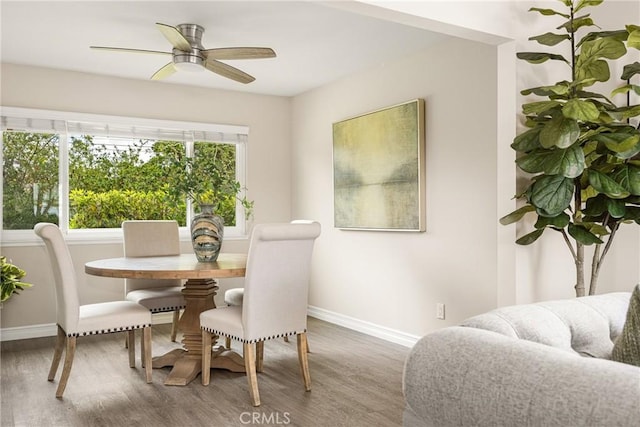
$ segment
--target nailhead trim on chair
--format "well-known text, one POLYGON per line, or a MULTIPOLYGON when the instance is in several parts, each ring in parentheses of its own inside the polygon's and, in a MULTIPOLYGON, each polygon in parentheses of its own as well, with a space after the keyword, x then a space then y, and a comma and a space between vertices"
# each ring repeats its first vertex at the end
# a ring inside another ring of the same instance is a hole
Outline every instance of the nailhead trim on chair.
POLYGON ((257 342, 289 336, 296 335, 300 333, 305 333, 308 331, 305 329, 300 332, 291 332, 274 335, 267 337, 251 340, 246 340, 236 336, 223 333, 223 332, 210 328, 203 327, 200 329, 203 329, 210 333, 231 338, 232 339, 239 342, 252 344, 257 342))
POLYGON ((154 313, 168 312, 172 311, 185 309, 186 308, 185 304, 180 306, 163 307, 159 308, 151 309, 151 312, 154 313))
POLYGON ((90 331, 79 333, 67 333, 67 337, 71 337, 86 336, 88 335, 112 333, 140 329, 151 326, 151 324, 146 324, 142 325, 138 325, 129 327, 124 327, 94 331, 90 331))

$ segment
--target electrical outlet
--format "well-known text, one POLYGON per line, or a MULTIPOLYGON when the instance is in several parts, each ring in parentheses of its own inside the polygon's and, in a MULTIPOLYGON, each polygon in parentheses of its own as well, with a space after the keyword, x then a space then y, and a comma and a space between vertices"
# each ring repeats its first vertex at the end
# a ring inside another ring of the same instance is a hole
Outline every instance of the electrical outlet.
POLYGON ((437 303, 436 306, 436 318, 439 319, 444 320, 445 318, 445 304, 443 303, 437 303))

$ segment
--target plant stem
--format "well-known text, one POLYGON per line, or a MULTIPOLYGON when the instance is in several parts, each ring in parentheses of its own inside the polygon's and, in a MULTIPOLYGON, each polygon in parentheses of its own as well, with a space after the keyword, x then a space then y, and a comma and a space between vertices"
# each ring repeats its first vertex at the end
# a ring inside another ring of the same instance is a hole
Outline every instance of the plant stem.
POLYGON ((620 224, 619 222, 615 222, 612 228, 611 234, 609 236, 606 243, 601 255, 599 254, 601 245, 597 245, 593 257, 592 268, 589 291, 589 295, 594 295, 596 291, 597 283, 600 269, 603 263, 604 259, 608 252, 612 244, 612 243, 620 224))

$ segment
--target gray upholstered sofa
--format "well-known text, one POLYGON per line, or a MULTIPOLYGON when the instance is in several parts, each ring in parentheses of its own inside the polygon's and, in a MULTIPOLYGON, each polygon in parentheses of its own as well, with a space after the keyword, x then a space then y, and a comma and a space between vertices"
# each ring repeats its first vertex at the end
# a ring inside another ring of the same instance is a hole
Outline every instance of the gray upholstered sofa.
POLYGON ((622 331, 631 293, 622 292, 502 308, 468 319, 459 326, 445 328, 421 338, 410 352, 405 365, 403 387, 406 403, 403 421, 405 426, 428 426, 435 427, 460 426, 640 426, 640 368, 609 360, 614 340, 622 331))

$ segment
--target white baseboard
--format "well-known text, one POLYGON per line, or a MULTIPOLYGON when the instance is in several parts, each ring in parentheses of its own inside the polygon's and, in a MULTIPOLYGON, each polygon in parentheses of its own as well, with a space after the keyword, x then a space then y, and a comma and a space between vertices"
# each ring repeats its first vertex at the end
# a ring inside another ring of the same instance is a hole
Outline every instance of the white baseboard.
MULTIPOLYGON (((309 316, 372 336, 407 347, 411 347, 417 342, 420 337, 351 317, 313 306, 308 306, 308 313, 309 316)), ((7 341, 45 337, 54 336, 57 334, 57 329, 55 324, 46 324, 0 329, 0 341, 7 341)), ((172 313, 161 313, 153 316, 153 323, 157 324, 172 323, 172 313)))
MULTIPOLYGON (((49 324, 33 325, 20 327, 4 328, 0 329, 0 342, 5 341, 9 341, 27 339, 55 336, 57 335, 57 328, 55 323, 51 323, 49 324)), ((167 313, 160 313, 152 316, 153 324, 158 324, 171 323, 173 314, 171 312, 167 313)))
POLYGON ((315 318, 372 336, 410 348, 413 347, 420 337, 358 319, 313 306, 308 306, 308 315, 315 318))

